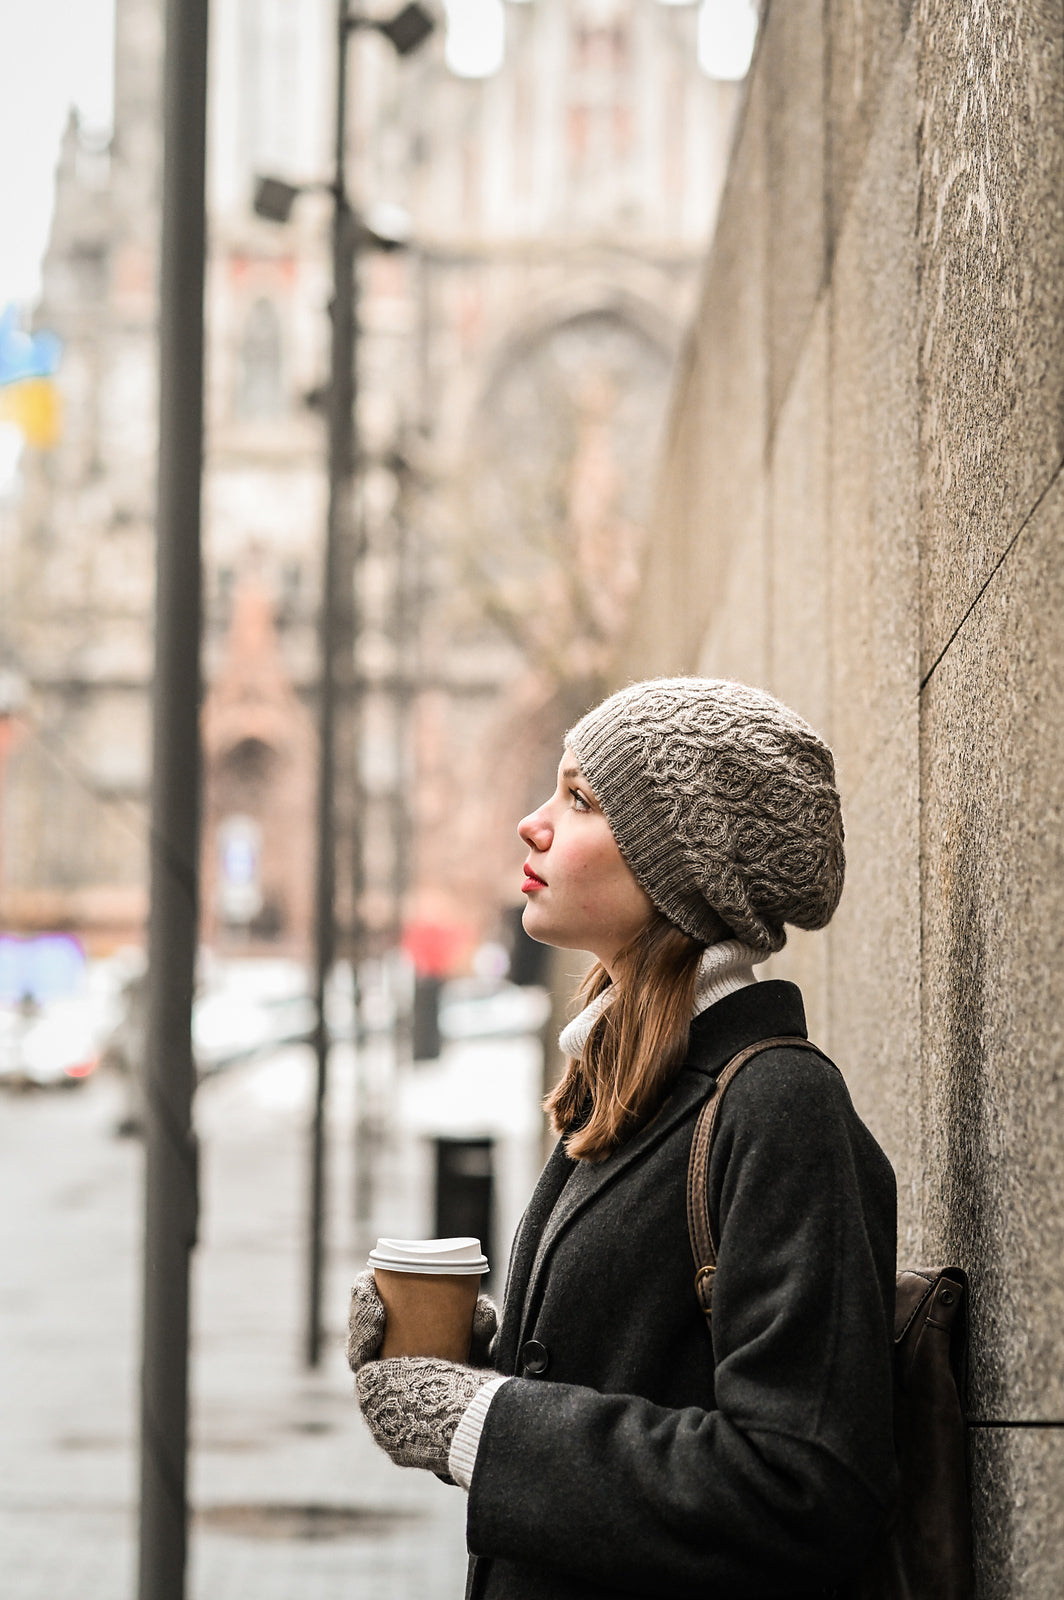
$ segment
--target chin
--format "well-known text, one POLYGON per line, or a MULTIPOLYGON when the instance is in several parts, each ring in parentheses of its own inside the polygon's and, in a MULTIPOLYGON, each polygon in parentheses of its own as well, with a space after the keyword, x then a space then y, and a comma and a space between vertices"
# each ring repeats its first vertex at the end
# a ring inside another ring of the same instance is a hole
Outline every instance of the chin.
POLYGON ((538 909, 532 901, 527 901, 522 916, 522 923, 525 933, 536 942, 558 948, 572 948, 571 943, 560 930, 551 927, 548 919, 541 917, 538 913, 538 909))

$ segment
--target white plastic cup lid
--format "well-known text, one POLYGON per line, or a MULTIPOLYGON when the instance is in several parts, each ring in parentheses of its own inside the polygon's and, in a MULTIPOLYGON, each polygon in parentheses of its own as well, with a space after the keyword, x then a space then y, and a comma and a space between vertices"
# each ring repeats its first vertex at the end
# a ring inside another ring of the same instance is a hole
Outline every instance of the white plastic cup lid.
POLYGON ((369 1265, 388 1271, 446 1275, 483 1275, 488 1269, 488 1262, 482 1252, 479 1239, 460 1237, 443 1239, 411 1240, 379 1238, 376 1247, 369 1254, 369 1265))

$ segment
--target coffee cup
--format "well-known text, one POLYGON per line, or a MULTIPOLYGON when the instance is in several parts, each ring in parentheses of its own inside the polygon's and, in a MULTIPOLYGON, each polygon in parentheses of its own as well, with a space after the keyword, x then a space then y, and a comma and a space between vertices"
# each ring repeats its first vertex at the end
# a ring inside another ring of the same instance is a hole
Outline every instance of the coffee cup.
POLYGON ((465 1363, 469 1357, 473 1316, 482 1275, 489 1266, 477 1238, 406 1240, 380 1238, 368 1257, 387 1316, 380 1357, 427 1356, 465 1363))

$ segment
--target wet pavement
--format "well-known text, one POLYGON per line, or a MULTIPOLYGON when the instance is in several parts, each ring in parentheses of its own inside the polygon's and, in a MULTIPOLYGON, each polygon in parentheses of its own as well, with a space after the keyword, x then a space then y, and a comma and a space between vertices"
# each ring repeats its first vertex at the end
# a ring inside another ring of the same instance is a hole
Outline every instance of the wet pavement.
MULTIPOLYGON (((367 1246, 348 1219, 353 1182, 348 1159, 351 1063, 337 1060, 332 1098, 331 1257, 326 1296, 326 1357, 313 1374, 302 1365, 307 1123, 311 1077, 309 1053, 295 1049, 207 1080, 196 1099, 202 1158, 201 1241, 194 1258, 193 1315, 190 1600, 451 1600, 464 1592, 464 1495, 426 1473, 397 1469, 372 1445, 351 1398, 351 1381, 342 1352, 348 1284, 367 1246)), ((120 1084, 102 1076, 73 1091, 0 1096, 0 1367, 0 1562, 3 1600, 131 1600, 136 1591, 136 1523, 142 1150, 138 1141, 114 1136, 125 1105, 120 1084)), ((378 1175, 394 1191, 388 1216, 403 1222, 402 1175, 383 1162, 378 1175)))

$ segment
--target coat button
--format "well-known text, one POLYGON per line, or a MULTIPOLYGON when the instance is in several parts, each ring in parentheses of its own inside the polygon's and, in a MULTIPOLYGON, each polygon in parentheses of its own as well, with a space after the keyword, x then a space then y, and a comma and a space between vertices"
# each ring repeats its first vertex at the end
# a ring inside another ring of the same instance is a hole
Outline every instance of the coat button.
POLYGON ((549 1363, 549 1353, 546 1347, 540 1342, 534 1339, 524 1342, 519 1353, 523 1376, 538 1376, 545 1372, 549 1363))

